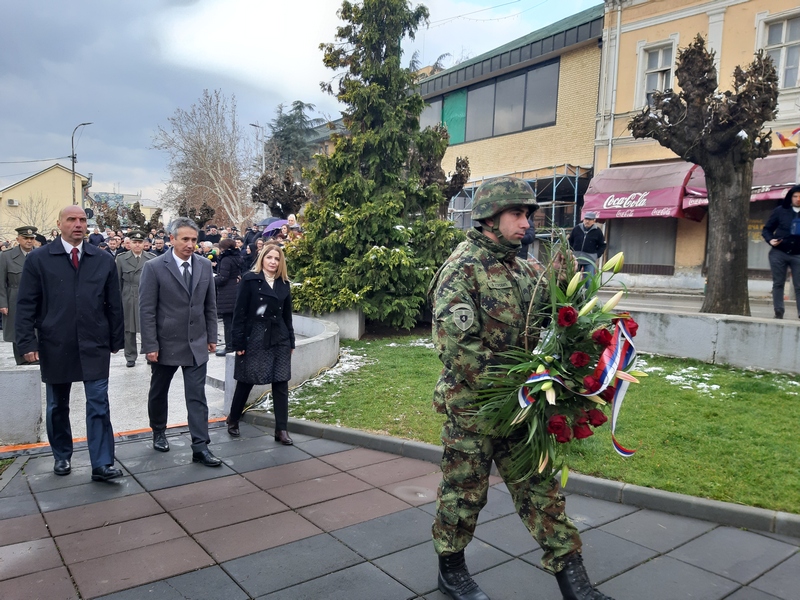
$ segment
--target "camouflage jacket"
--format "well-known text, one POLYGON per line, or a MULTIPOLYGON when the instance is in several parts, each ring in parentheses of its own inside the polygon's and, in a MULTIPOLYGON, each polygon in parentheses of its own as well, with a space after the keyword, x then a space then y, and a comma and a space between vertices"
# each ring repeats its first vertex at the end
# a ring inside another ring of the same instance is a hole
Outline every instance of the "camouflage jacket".
POLYGON ((528 263, 516 257, 516 249, 494 242, 478 231, 471 230, 439 270, 431 283, 429 291, 433 307, 433 340, 444 367, 434 390, 434 406, 437 411, 448 415, 448 423, 463 430, 481 432, 481 424, 474 416, 477 391, 488 386, 483 378, 490 366, 497 364, 496 353, 524 345, 523 337, 527 312, 537 277, 536 273, 528 263))

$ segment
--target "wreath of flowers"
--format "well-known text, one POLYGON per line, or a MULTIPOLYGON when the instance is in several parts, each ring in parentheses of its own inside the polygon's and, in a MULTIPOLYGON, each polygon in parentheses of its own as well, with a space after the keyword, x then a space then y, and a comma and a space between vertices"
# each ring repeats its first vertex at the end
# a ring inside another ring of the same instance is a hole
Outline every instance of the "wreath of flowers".
POLYGON ((624 263, 623 253, 619 253, 606 262, 602 269, 593 275, 577 270, 567 243, 562 240, 551 248, 551 264, 568 263, 562 269, 548 268, 540 280, 529 308, 526 329, 533 349, 513 349, 500 355, 503 361, 488 377, 489 385, 482 395, 477 413, 494 435, 519 440, 512 448, 510 474, 514 480, 523 480, 534 476, 547 479, 560 469, 562 486, 566 485, 568 475, 567 462, 575 444, 592 435, 593 429, 606 423, 610 411, 613 446, 621 456, 631 456, 634 452, 617 443, 614 432, 622 401, 630 383, 636 383, 645 373, 634 370, 636 355, 632 340, 639 327, 630 314, 612 312, 625 292, 620 291, 604 304, 600 304, 596 293, 620 271, 624 263), (611 276, 603 283, 603 276, 609 272, 611 276))

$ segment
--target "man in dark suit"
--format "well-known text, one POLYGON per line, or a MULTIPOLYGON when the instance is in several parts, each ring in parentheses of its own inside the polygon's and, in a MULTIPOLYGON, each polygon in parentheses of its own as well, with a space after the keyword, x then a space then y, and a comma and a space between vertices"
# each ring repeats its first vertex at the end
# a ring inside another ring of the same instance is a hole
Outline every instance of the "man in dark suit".
POLYGON ((15 338, 14 323, 18 288, 25 260, 34 247, 35 243, 37 228, 30 226, 16 228, 18 246, 4 252, 0 253, 0 314, 2 314, 3 332, 4 341, 11 342, 14 356, 17 365, 28 364, 18 350, 15 338))
POLYGON ((142 231, 136 230, 129 233, 131 241, 131 251, 117 256, 116 263, 122 297, 125 328, 125 355, 127 367, 134 367, 138 353, 137 348, 137 334, 140 330, 139 323, 139 287, 141 274, 145 263, 154 258, 154 254, 144 251, 144 246, 146 239, 142 231))
POLYGON ((57 223, 61 233, 52 243, 31 252, 24 265, 17 302, 16 338, 19 351, 28 362, 40 361, 41 377, 46 386, 46 422, 48 439, 55 459, 54 471, 58 476, 70 473, 73 445, 69 414, 71 382, 83 381, 86 400, 86 422, 88 445, 92 468, 92 481, 105 481, 122 476, 122 472, 114 466, 114 440, 108 398, 109 354, 118 352, 124 344, 122 307, 116 268, 113 260, 107 253, 84 241, 86 230, 86 214, 79 206, 71 205, 61 210, 57 223))
POLYGON ((178 367, 182 367, 189 428, 192 439, 193 461, 208 466, 221 466, 221 461, 208 450, 208 410, 205 392, 206 371, 210 353, 215 352, 217 336, 216 297, 211 262, 194 253, 199 228, 191 219, 180 217, 170 225, 172 250, 147 262, 143 268, 139 288, 140 322, 143 352, 151 365, 151 380, 148 398, 148 410, 153 436, 153 446, 156 451, 167 452, 170 448, 165 434, 168 414, 168 394, 171 381, 178 367))

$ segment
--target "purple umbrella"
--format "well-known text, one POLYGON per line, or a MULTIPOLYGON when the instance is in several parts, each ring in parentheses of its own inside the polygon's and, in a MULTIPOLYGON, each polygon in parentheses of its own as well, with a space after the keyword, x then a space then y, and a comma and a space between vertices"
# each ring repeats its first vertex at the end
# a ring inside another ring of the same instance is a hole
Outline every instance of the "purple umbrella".
POLYGON ((288 224, 288 221, 284 219, 280 219, 273 222, 267 225, 263 233, 264 237, 269 235, 276 230, 279 230, 283 225, 288 224))

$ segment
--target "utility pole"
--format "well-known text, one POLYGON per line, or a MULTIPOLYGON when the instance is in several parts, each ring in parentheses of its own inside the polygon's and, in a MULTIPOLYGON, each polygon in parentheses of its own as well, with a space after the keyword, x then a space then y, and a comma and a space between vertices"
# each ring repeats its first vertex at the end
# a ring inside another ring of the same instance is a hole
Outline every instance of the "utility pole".
MULTIPOLYGON (((71 154, 71 161, 72 167, 71 171, 72 181, 72 204, 75 205, 77 204, 76 196, 75 181, 75 169, 76 157, 74 145, 74 137, 77 130, 80 127, 92 124, 91 122, 86 122, 80 124, 75 127, 72 133, 71 144, 72 153, 71 154)), ((84 199, 82 193, 81 203, 81 207, 84 208, 84 199)))

